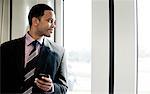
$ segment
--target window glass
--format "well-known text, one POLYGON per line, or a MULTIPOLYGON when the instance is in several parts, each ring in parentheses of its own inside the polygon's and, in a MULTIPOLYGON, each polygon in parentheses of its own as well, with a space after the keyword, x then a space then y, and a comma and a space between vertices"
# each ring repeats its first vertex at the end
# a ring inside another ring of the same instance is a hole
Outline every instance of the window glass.
POLYGON ((64 5, 64 46, 66 50, 67 54, 67 58, 68 74, 68 83, 69 87, 68 94, 91 94, 91 25, 91 0, 65 0, 64 5))
POLYGON ((150 28, 149 24, 150 20, 150 11, 149 13, 150 5, 150 1, 148 0, 137 0, 138 2, 138 45, 139 49, 138 66, 138 94, 150 94, 150 80, 149 82, 150 78, 150 42, 149 44, 150 36, 150 28))

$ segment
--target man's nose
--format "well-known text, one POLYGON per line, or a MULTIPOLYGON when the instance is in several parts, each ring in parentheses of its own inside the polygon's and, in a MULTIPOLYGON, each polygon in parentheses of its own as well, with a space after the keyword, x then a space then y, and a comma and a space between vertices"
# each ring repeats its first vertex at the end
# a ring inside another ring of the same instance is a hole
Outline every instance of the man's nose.
POLYGON ((57 26, 53 23, 49 23, 49 28, 55 28, 57 26))
POLYGON ((51 25, 52 28, 55 28, 56 26, 55 22, 54 24, 53 22, 51 25))

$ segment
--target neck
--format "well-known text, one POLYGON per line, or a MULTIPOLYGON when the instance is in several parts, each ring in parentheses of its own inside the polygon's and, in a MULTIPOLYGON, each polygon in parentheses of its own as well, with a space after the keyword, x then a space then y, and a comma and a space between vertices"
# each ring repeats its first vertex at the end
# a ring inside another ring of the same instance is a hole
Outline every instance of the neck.
POLYGON ((31 29, 28 33, 33 39, 37 40, 43 36, 39 36, 32 30, 31 29))

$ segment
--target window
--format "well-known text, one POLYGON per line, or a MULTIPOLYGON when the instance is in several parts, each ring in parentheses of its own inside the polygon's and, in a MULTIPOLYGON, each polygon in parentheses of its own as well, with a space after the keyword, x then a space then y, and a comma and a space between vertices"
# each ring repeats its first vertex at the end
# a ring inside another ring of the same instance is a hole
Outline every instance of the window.
POLYGON ((91 94, 91 25, 91 0, 65 0, 64 5, 64 46, 66 50, 67 54, 67 58, 68 74, 68 83, 69 87, 68 94, 91 94))
POLYGON ((149 24, 150 20, 149 16, 150 18, 150 11, 149 13, 150 5, 149 7, 150 1, 148 0, 138 0, 138 34, 139 32, 138 37, 139 50, 138 65, 138 94, 150 94, 150 82, 149 84, 150 76, 150 42, 149 44, 150 36, 149 38, 150 34, 150 29, 149 24))

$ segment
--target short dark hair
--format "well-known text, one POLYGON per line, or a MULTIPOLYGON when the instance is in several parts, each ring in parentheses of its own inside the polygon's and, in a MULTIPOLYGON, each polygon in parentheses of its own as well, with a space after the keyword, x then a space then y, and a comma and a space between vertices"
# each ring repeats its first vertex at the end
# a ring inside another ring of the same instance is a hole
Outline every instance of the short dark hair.
POLYGON ((45 4, 37 4, 33 6, 30 10, 29 14, 28 15, 28 19, 30 27, 31 27, 32 23, 32 18, 35 17, 39 19, 40 19, 40 17, 44 15, 44 11, 47 10, 55 11, 51 8, 51 7, 45 4))

